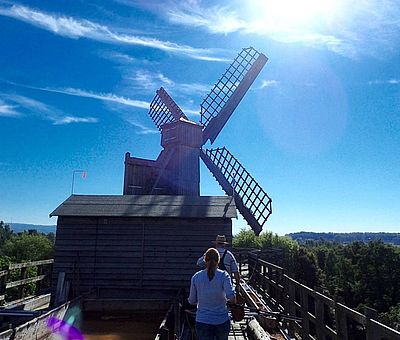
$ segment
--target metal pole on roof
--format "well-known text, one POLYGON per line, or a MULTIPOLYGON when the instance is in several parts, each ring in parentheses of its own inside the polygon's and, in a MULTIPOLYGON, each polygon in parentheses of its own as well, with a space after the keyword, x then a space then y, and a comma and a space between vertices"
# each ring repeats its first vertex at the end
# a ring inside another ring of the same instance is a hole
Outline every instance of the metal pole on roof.
POLYGON ((77 169, 79 170, 73 170, 72 181, 71 191, 71 195, 73 195, 74 191, 74 185, 75 177, 75 173, 82 173, 82 177, 86 178, 86 170, 81 170, 77 169))

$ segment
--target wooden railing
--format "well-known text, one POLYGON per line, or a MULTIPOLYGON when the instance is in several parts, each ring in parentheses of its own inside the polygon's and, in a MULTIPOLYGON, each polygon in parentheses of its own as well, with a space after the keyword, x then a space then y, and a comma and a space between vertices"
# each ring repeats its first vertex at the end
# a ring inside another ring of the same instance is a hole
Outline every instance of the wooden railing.
POLYGON ((248 259, 248 272, 250 284, 257 289, 274 310, 302 318, 302 323, 291 322, 288 326, 288 332, 291 337, 304 340, 351 340, 355 339, 376 340, 400 340, 400 332, 390 328, 376 321, 370 313, 362 314, 300 283, 288 276, 283 268, 263 260, 249 252, 248 259))
POLYGON ((26 297, 26 286, 31 283, 35 283, 33 294, 38 294, 42 289, 49 288, 51 283, 50 278, 51 271, 52 269, 53 259, 52 259, 38 261, 21 263, 14 263, 7 266, 0 271, 0 306, 17 302, 17 301, 26 297), (17 291, 14 294, 12 301, 8 301, 6 293, 11 289, 15 288, 18 287, 17 291), (29 268, 33 268, 34 276, 29 276, 29 268), (42 284, 47 281, 46 285, 42 284))
POLYGON ((158 332, 154 340, 173 340, 178 339, 181 332, 181 311, 183 303, 182 303, 184 298, 184 294, 182 290, 180 290, 173 301, 164 318, 159 327, 158 332))

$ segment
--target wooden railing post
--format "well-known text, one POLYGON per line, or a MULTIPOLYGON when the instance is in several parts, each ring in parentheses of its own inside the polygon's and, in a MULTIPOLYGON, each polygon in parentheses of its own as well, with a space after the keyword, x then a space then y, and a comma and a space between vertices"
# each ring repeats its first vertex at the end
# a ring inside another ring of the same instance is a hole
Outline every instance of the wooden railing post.
POLYGON ((339 303, 335 302, 336 325, 337 329, 337 333, 338 339, 343 340, 350 340, 348 336, 348 332, 347 317, 345 309, 339 303))
POLYGON ((310 336, 310 332, 308 316, 308 300, 307 291, 301 287, 300 288, 300 294, 301 308, 301 312, 303 320, 302 325, 302 339, 306 340, 311 339, 310 336))
MULTIPOLYGON (((42 288, 42 281, 38 281, 37 283, 36 281, 35 294, 38 295, 42 288)), ((37 268, 37 274, 35 275, 40 276, 43 274, 44 270, 42 265, 38 265, 37 268)))
POLYGON ((372 324, 371 319, 377 320, 378 314, 376 310, 368 307, 365 307, 365 312, 364 312, 366 319, 366 340, 374 340, 379 338, 373 323, 372 324))
POLYGON ((8 275, 8 269, 5 269, 0 271, 0 306, 4 305, 5 303, 6 285, 6 283, 8 275))
MULTIPOLYGON (((21 284, 18 289, 18 296, 21 300, 24 297, 25 285, 26 284, 21 284)), ((24 267, 20 269, 20 280, 25 280, 27 277, 27 267, 24 267)))
POLYGON ((174 333, 178 338, 180 334, 180 305, 179 300, 176 300, 174 303, 174 333))
MULTIPOLYGON (((295 302, 295 288, 293 284, 289 281, 285 275, 285 285, 287 293, 287 299, 285 308, 289 315, 296 316, 296 310, 294 300, 295 302)), ((289 336, 294 337, 295 335, 295 329, 294 324, 293 322, 289 322, 289 328, 288 326, 289 336)))
POLYGON ((322 301, 316 298, 314 300, 315 306, 315 310, 316 324, 315 324, 317 339, 323 339, 324 337, 323 326, 324 328, 324 305, 322 301))

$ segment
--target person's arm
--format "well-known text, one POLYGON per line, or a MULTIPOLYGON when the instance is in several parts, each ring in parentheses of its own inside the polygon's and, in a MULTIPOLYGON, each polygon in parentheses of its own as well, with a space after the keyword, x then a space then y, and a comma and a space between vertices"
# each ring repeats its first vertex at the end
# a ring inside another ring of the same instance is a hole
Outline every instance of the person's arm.
POLYGON ((196 265, 200 267, 204 267, 203 268, 205 267, 205 263, 204 258, 205 255, 203 254, 197 261, 196 265))
POLYGON ((231 263, 231 271, 235 281, 236 289, 238 291, 239 291, 240 283, 240 275, 238 265, 236 260, 233 254, 230 251, 231 263))
POLYGON ((188 300, 189 304, 194 305, 198 304, 197 303, 197 289, 194 280, 194 275, 191 280, 191 283, 189 296, 188 300))
POLYGON ((236 303, 236 295, 234 290, 232 284, 230 277, 228 273, 224 272, 224 282, 223 280, 224 291, 226 295, 228 302, 232 303, 236 303))
POLYGON ((235 287, 237 292, 239 292, 240 288, 240 276, 239 272, 234 272, 233 274, 235 281, 235 287))

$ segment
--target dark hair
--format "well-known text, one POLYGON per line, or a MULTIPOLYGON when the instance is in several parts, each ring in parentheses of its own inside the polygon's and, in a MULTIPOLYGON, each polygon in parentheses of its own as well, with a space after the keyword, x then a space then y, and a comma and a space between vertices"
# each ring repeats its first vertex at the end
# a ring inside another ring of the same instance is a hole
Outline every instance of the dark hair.
POLYGON ((205 261, 207 270, 207 274, 210 282, 213 278, 214 278, 216 269, 217 269, 220 259, 220 256, 218 250, 214 248, 210 248, 206 251, 205 256, 205 261))

